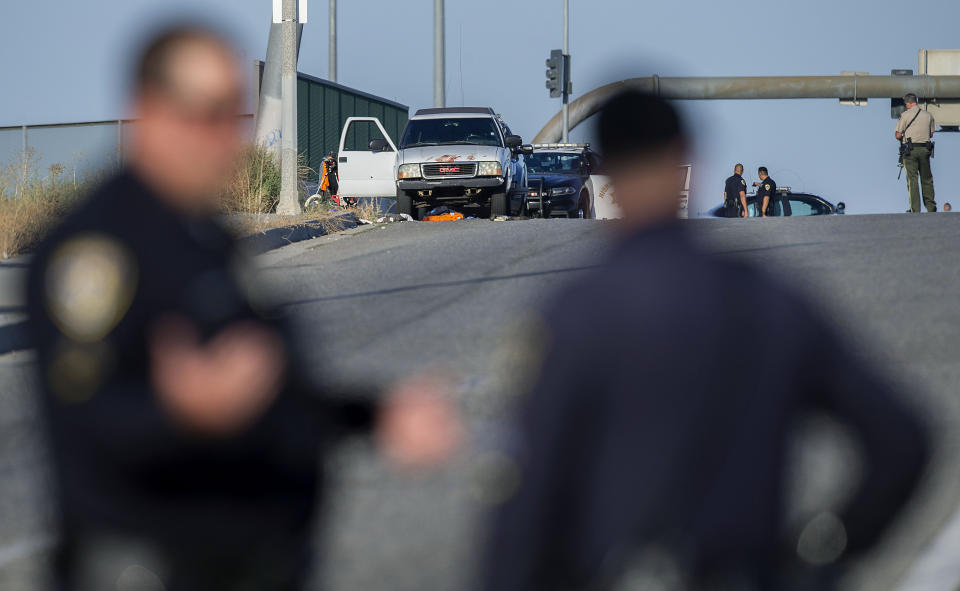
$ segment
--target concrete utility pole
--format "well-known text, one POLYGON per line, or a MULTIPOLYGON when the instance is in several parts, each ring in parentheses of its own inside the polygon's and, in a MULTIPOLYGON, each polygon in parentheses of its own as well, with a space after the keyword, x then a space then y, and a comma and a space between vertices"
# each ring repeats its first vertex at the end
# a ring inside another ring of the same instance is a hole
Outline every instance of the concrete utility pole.
POLYGON ((434 107, 445 107, 445 31, 444 0, 434 0, 434 107))
MULTIPOLYGON (((259 99, 255 121, 255 142, 263 146, 279 156, 281 147, 282 109, 282 85, 281 81, 282 57, 282 23, 279 19, 276 24, 271 24, 261 83, 258 94, 259 99)), ((303 25, 298 22, 297 27, 297 53, 299 53, 300 41, 302 34, 303 25)))
POLYGON ((281 188, 277 213, 287 215, 295 215, 301 213, 297 183, 297 172, 298 158, 296 84, 297 86, 297 0, 282 0, 281 61, 281 93, 282 111, 281 142, 281 188))
POLYGON ((328 75, 328 79, 333 82, 337 81, 337 0, 329 0, 329 39, 328 52, 329 58, 328 75))
MULTIPOLYGON (((564 69, 565 74, 564 79, 560 81, 563 85, 562 94, 562 117, 563 121, 562 132, 562 143, 568 143, 569 139, 569 85, 568 80, 570 77, 569 66, 564 69)), ((564 0, 563 19, 563 54, 568 66, 570 61, 567 57, 569 54, 569 0, 564 0)))
MULTIPOLYGON (((588 92, 569 105, 569 124, 572 128, 599 111, 605 101, 624 88, 633 87, 668 99, 691 100, 728 99, 746 100, 755 99, 838 99, 846 101, 869 98, 884 98, 899 97, 911 91, 924 99, 960 99, 960 76, 840 76, 739 77, 711 77, 661 78, 657 76, 629 79, 609 84, 588 92)), ((563 113, 557 113, 532 140, 536 143, 557 142, 563 133, 563 113)))

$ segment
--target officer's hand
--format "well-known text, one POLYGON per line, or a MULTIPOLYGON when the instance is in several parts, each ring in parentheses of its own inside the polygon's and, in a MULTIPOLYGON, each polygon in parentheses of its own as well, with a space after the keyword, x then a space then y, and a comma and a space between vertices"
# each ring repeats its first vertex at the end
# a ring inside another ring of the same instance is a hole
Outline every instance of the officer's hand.
POLYGON ((376 438, 383 454, 402 467, 411 468, 422 468, 436 466, 448 460, 456 451, 462 442, 464 429, 458 412, 449 397, 450 384, 437 377, 421 376, 402 380, 389 391, 378 420, 376 438))
POLYGON ((212 435, 229 435, 247 426, 259 416, 279 392, 285 365, 285 354, 279 337, 271 330, 258 323, 244 322, 227 327, 206 344, 200 344, 197 332, 191 324, 181 319, 168 319, 155 330, 150 346, 153 385, 162 404, 177 421, 187 428, 212 435))

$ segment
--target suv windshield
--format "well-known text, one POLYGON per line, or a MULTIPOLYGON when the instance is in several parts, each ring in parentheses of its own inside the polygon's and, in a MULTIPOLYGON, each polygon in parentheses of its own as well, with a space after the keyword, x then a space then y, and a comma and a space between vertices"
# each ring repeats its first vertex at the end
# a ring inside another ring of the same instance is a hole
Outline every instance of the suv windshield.
POLYGON ((535 153, 525 157, 526 166, 529 174, 580 174, 580 154, 542 153, 535 153))
POLYGON ((472 145, 503 146, 493 118, 445 118, 443 119, 422 119, 409 121, 406 127, 400 143, 400 149, 423 146, 468 144, 472 145))

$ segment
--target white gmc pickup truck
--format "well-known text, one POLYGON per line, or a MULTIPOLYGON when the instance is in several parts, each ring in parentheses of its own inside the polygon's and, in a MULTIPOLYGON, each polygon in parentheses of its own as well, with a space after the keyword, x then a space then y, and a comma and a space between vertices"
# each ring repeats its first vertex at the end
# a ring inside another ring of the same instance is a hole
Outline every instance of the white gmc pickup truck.
POLYGON ((342 132, 339 155, 339 192, 342 197, 397 197, 397 213, 406 213, 419 220, 436 205, 477 206, 480 216, 514 215, 522 211, 525 201, 522 192, 528 185, 524 154, 532 153, 533 147, 524 144, 492 109, 486 107, 422 108, 408 121, 397 148, 377 118, 365 117, 348 118, 342 132), (355 125, 374 129, 366 132, 371 139, 366 150, 348 149, 350 134, 356 132, 355 125))

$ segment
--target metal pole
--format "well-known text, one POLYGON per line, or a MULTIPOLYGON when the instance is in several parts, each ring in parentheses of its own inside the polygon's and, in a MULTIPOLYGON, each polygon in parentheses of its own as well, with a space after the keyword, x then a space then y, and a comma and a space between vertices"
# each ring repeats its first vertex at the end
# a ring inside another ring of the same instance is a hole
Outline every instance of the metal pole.
POLYGON ((117 153, 118 165, 122 167, 123 161, 123 152, 124 148, 123 143, 123 122, 121 118, 117 122, 117 153))
POLYGON ((328 52, 329 56, 328 79, 333 82, 337 81, 337 0, 329 0, 329 43, 328 52))
MULTIPOLYGON (((567 81, 571 75, 564 67, 565 75, 564 80, 559 81, 563 84, 562 95, 562 117, 563 121, 562 132, 562 143, 568 143, 569 139, 569 85, 567 81)), ((569 54, 569 0, 564 0, 563 17, 563 58, 569 64, 567 57, 569 54)))
POLYGON ((434 107, 445 107, 445 31, 444 0, 435 0, 434 7, 434 107))
POLYGON ((296 70, 297 54, 297 0, 282 0, 281 48, 281 189, 277 210, 279 214, 294 215, 301 213, 297 185, 297 109, 296 96, 297 74, 296 70))
MULTIPOLYGON (((908 92, 912 92, 925 99, 960 99, 960 76, 839 76, 737 77, 713 77, 661 78, 657 76, 629 79, 605 85, 582 95, 570 104, 569 123, 572 128, 600 110, 605 101, 624 88, 636 88, 668 99, 683 100, 706 100, 725 99, 729 100, 780 99, 852 99, 855 93, 858 99, 899 97, 908 92)), ((557 113, 534 138, 534 143, 550 143, 560 140, 563 130, 562 113, 557 113)))

